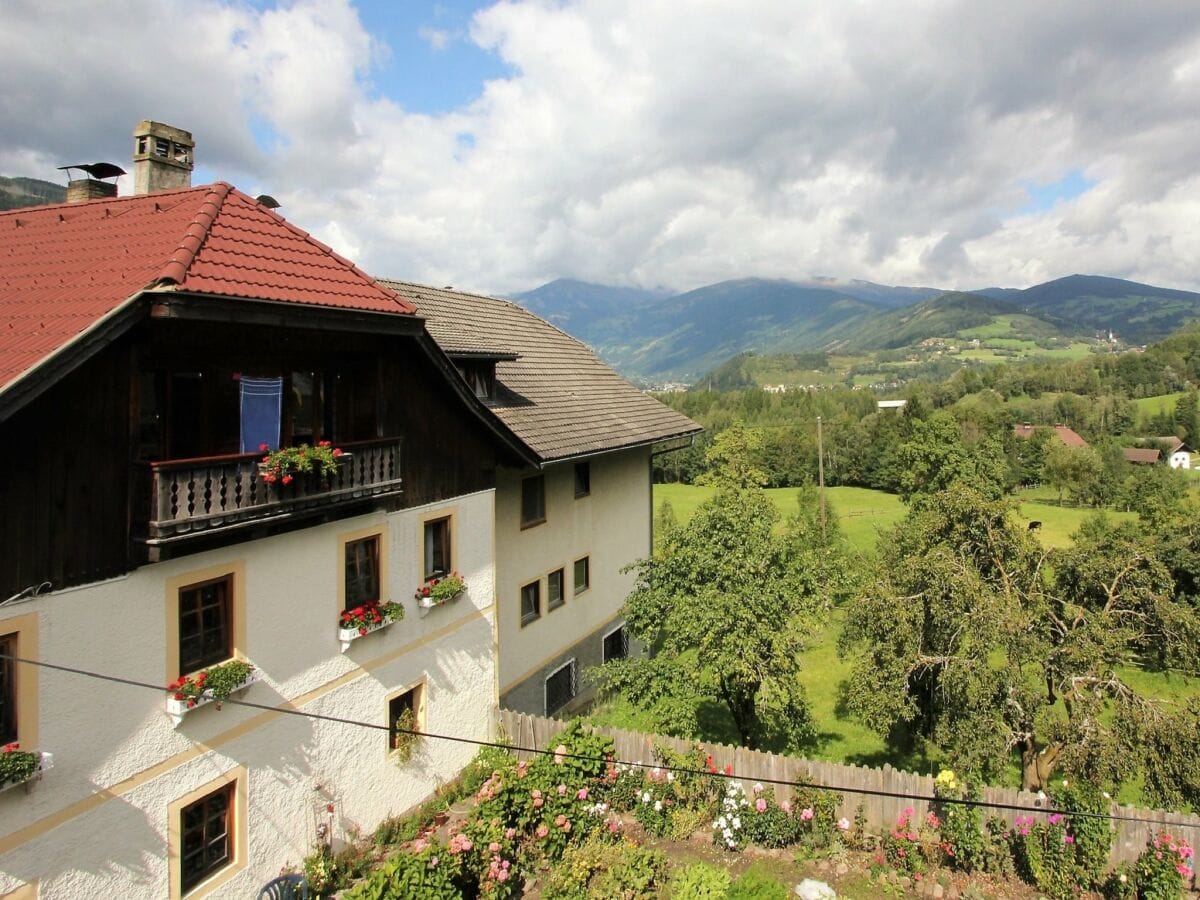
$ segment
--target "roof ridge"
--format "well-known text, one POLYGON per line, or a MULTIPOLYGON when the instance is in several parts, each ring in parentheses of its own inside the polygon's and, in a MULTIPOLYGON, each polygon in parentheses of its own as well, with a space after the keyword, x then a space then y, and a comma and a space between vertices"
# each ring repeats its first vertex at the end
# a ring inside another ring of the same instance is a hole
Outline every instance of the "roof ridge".
MULTIPOLYGON (((507 305, 525 315, 537 320, 556 331, 565 338, 583 348, 594 357, 602 365, 610 369, 599 357, 595 349, 581 339, 511 299, 497 296, 453 289, 449 290, 432 286, 386 278, 380 278, 376 281, 391 282, 443 294, 452 294, 486 300, 507 305)), ((627 382, 629 381, 614 370, 616 376, 627 382)))
POLYGON ((181 285, 186 278, 188 270, 209 232, 227 197, 234 188, 228 182, 216 182, 210 188, 176 249, 156 280, 157 284, 168 283, 181 285))
POLYGON ((157 191, 150 194, 131 194, 123 196, 100 197, 82 201, 65 201, 49 204, 41 204, 10 209, 0 210, 0 217, 5 217, 17 214, 39 213, 59 209, 82 210, 91 206, 106 205, 144 200, 148 197, 159 199, 166 197, 195 192, 216 186, 201 185, 193 187, 162 191, 157 191))
POLYGON ((410 307, 410 312, 416 314, 415 304, 390 287, 379 283, 381 280, 363 270, 356 264, 342 255, 307 231, 295 225, 269 207, 261 207, 263 211, 277 219, 279 223, 292 231, 299 237, 311 243, 339 263, 345 266, 387 295, 402 307, 410 307))

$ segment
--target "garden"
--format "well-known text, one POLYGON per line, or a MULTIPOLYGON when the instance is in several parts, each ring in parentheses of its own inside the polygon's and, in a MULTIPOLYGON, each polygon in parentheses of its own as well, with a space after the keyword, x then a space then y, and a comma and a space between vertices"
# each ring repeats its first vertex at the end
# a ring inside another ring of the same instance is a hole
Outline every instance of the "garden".
POLYGON ((1045 810, 1005 817, 988 815, 972 802, 975 789, 947 771, 937 778, 937 799, 923 817, 907 807, 886 834, 870 833, 861 809, 854 817, 837 816, 844 799, 831 789, 792 785, 787 797, 760 783, 746 785, 729 769, 719 769, 701 745, 682 753, 658 746, 651 761, 616 761, 612 739, 593 733, 576 720, 555 737, 543 753, 527 761, 500 747, 484 747, 458 780, 413 814, 383 821, 374 833, 333 854, 324 843, 303 863, 314 896, 359 900, 402 898, 541 898, 547 900, 670 898, 787 898, 801 888, 806 896, 872 897, 907 894, 934 897, 1037 897, 1182 898, 1194 875, 1193 848, 1176 836, 1159 832, 1133 863, 1106 869, 1113 833, 1106 815, 1110 801, 1084 782, 1055 782, 1045 810))

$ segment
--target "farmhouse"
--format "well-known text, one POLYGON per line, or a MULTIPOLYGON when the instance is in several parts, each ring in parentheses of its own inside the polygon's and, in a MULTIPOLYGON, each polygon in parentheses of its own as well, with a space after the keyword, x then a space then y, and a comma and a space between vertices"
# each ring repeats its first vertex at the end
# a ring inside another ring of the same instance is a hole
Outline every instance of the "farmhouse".
POLYGON ((386 280, 383 284, 413 301, 432 335, 490 411, 519 444, 532 465, 499 464, 496 481, 495 522, 499 701, 504 708, 539 714, 575 711, 594 693, 580 678, 584 669, 627 654, 630 645, 618 611, 633 586, 633 574, 624 567, 651 552, 651 464, 655 453, 685 446, 700 429, 696 423, 637 390, 600 361, 585 345, 509 300, 386 280))
MULTIPOLYGON (((1073 448, 1088 447, 1087 441, 1071 428, 1058 424, 1051 427, 1054 434, 1065 446, 1073 448)), ((1030 439, 1037 430, 1049 430, 1051 426, 1036 426, 1029 423, 1013 426, 1013 433, 1017 438, 1030 439)))

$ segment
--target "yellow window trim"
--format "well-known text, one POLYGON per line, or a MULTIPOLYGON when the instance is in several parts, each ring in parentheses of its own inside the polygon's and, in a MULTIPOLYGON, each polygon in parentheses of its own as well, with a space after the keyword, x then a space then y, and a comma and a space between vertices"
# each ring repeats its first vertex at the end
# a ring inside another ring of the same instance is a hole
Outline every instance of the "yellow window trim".
POLYGON ((389 577, 389 551, 388 528, 386 522, 373 525, 337 535, 337 564, 338 562, 336 605, 335 615, 332 621, 336 624, 346 607, 345 593, 346 569, 346 545, 353 542, 377 536, 379 544, 378 564, 379 568, 380 598, 381 604, 392 599, 389 577))
POLYGON ((424 512, 420 515, 418 530, 418 550, 417 555, 419 584, 424 582, 424 565, 425 558, 424 537, 425 527, 428 523, 444 519, 449 519, 451 553, 450 566, 450 571, 457 571, 458 545, 458 522, 459 518, 457 505, 424 512))
POLYGON ((0 895, 0 900, 38 900, 39 888, 39 880, 35 879, 7 893, 0 895))
POLYGON ((192 585, 231 576, 232 585, 231 596, 233 635, 233 659, 247 659, 246 627, 246 584, 244 559, 234 562, 192 571, 171 578, 166 581, 165 594, 166 637, 165 642, 165 674, 163 684, 168 684, 180 676, 194 674, 179 671, 179 596, 181 590, 192 585))
POLYGON ((248 776, 245 766, 238 766, 170 803, 168 809, 168 851, 170 900, 181 900, 185 896, 190 900, 206 896, 245 868, 248 856, 247 835, 247 804, 248 776), (233 813, 233 859, 231 863, 196 886, 185 895, 181 891, 182 876, 181 871, 182 839, 180 824, 182 811, 185 807, 226 786, 235 782, 233 813))
MULTIPOLYGON (((39 747, 39 666, 29 664, 13 663, 17 687, 17 740, 23 749, 31 750, 48 749, 39 747)), ((16 655, 22 659, 39 660, 39 615, 35 612, 0 620, 0 636, 16 635, 16 655)))
MULTIPOLYGON (((383 704, 384 720, 389 726, 389 740, 391 727, 390 714, 390 705, 393 700, 411 691, 415 691, 415 709, 417 728, 418 732, 426 730, 427 702, 428 689, 427 680, 423 677, 415 682, 391 692, 385 696, 383 704)), ((386 755, 390 757, 396 752, 389 748, 386 755)))

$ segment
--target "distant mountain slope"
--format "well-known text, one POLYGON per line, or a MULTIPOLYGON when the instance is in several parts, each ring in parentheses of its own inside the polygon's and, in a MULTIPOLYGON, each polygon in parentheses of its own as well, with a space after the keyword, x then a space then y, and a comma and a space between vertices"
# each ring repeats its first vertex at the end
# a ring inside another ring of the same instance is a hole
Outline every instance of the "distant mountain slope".
POLYGON ((1161 339, 1187 322, 1200 317, 1200 293, 1163 288, 1104 276, 1072 275, 1025 289, 1004 299, 1031 310, 1049 314, 1094 330, 1111 330, 1128 343, 1139 344, 1161 339))
POLYGON ((569 279, 557 279, 532 290, 514 295, 512 299, 554 325, 594 346, 623 341, 628 334, 636 333, 639 316, 652 304, 670 295, 666 293, 635 288, 607 286, 569 279))
POLYGON ((67 188, 61 185, 33 178, 0 176, 0 210, 16 209, 64 202, 67 188))
POLYGON ((797 281, 750 278, 714 284, 673 296, 566 280, 556 281, 515 297, 523 305, 591 345, 603 358, 630 378, 653 381, 692 380, 740 353, 773 354, 817 350, 856 351, 895 350, 933 338, 967 342, 975 340, 1004 353, 1067 349, 1073 342, 1110 329, 1123 341, 1136 344, 1159 339, 1200 315, 1200 293, 1167 289, 1099 276, 1071 276, 1022 290, 990 286, 971 293, 940 291, 934 288, 885 286, 862 281, 825 278, 797 281))
POLYGON ((851 333, 856 325, 881 311, 880 307, 828 289, 808 287, 782 280, 742 279, 704 287, 657 302, 648 309, 633 340, 621 346, 601 347, 601 351, 617 366, 651 377, 671 376, 690 378, 709 370, 736 353, 751 350, 762 353, 823 348, 851 333))
POLYGON ((912 305, 937 296, 945 292, 942 288, 894 286, 882 285, 867 281, 853 279, 844 281, 832 278, 820 278, 798 283, 808 286, 825 288, 861 300, 883 306, 896 308, 912 305))
POLYGON ((973 293, 950 292, 910 307, 888 312, 863 323, 846 341, 846 347, 863 350, 894 349, 914 345, 931 338, 962 339, 985 336, 1038 341, 1064 336, 1064 329, 1047 317, 1029 313, 1013 303, 973 293))

